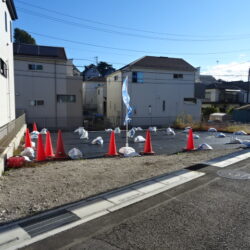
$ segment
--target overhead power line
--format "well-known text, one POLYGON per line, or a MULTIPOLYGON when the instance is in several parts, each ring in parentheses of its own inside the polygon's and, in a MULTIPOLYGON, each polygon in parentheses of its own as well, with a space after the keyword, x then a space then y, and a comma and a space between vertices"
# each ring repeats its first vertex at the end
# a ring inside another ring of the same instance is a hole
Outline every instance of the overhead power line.
POLYGON ((63 13, 58 11, 49 9, 44 7, 32 4, 29 2, 24 1, 20 0, 16 0, 17 2, 26 6, 28 5, 30 7, 46 11, 51 13, 55 13, 62 16, 71 18, 85 22, 93 23, 98 25, 107 26, 119 29, 129 30, 146 33, 152 34, 165 35, 170 36, 185 37, 210 38, 221 37, 219 38, 225 37, 229 38, 232 37, 236 37, 249 36, 250 34, 237 34, 231 35, 233 34, 223 35, 213 35, 205 36, 189 34, 182 34, 170 33, 153 31, 151 30, 139 29, 132 27, 128 27, 111 24, 106 23, 94 20, 84 18, 67 14, 68 13, 63 13))
POLYGON ((176 52, 178 53, 172 52, 153 51, 137 50, 124 48, 120 48, 108 46, 100 45, 78 41, 60 38, 53 36, 39 33, 31 31, 27 31, 30 33, 38 36, 45 37, 50 39, 62 41, 76 44, 89 46, 93 47, 109 49, 114 50, 123 51, 127 51, 139 53, 157 54, 172 55, 210 55, 227 54, 243 52, 250 51, 250 49, 235 50, 229 51, 208 52, 200 53, 190 53, 182 52, 184 53, 176 52))
POLYGON ((101 28, 94 26, 86 25, 79 23, 62 19, 56 17, 43 14, 43 13, 31 11, 25 8, 19 7, 18 11, 26 13, 30 15, 43 18, 47 20, 53 21, 61 23, 75 27, 97 31, 105 32, 106 33, 120 35, 133 37, 146 39, 157 40, 162 40, 178 42, 211 42, 228 41, 250 39, 250 34, 244 37, 224 38, 197 39, 191 38, 192 39, 183 38, 163 37, 159 37, 144 35, 136 33, 130 33, 102 28, 101 28))

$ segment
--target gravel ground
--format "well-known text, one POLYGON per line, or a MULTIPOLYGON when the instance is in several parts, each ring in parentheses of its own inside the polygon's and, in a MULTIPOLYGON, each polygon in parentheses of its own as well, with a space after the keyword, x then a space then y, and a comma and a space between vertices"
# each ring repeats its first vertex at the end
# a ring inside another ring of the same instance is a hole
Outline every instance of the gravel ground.
POLYGON ((0 178, 0 224, 23 217, 32 215, 38 212, 72 202, 103 192, 116 188, 141 180, 180 169, 213 158, 240 150, 241 149, 223 149, 221 150, 192 152, 190 153, 183 153, 172 155, 161 155, 131 158, 112 158, 72 161, 52 162, 33 167, 24 168, 7 171, 5 175, 0 178))

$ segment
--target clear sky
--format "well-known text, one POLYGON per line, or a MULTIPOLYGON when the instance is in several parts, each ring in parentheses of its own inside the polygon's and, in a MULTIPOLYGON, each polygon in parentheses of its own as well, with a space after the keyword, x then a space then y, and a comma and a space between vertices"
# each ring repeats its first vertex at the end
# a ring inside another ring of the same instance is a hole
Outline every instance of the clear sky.
POLYGON ((250 64, 249 60, 250 50, 250 0, 244 0, 125 0, 98 0, 94 1, 80 0, 45 0, 41 1, 23 0, 14 0, 19 19, 15 22, 14 26, 28 31, 36 40, 39 45, 61 46, 65 47, 68 58, 73 58, 76 66, 83 66, 94 62, 96 55, 99 61, 106 61, 118 68, 145 55, 165 56, 183 58, 195 67, 201 67, 201 72, 214 75, 218 78, 229 80, 240 79, 246 80, 250 64))

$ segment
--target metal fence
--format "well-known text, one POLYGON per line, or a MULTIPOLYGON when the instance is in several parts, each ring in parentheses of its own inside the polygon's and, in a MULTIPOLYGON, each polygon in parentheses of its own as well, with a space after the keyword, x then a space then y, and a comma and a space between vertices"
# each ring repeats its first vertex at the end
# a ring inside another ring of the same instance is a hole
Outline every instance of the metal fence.
POLYGON ((20 130, 26 122, 25 119, 25 114, 23 114, 16 119, 12 121, 1 127, 0 128, 0 153, 3 152, 6 147, 8 147, 8 146, 11 141, 16 135, 20 130))

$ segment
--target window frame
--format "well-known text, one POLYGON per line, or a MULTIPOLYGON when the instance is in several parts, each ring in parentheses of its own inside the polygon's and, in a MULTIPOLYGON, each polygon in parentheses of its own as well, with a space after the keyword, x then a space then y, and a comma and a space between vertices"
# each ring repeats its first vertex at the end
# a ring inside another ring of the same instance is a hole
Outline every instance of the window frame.
POLYGON ((133 71, 132 74, 132 82, 135 83, 144 83, 144 73, 140 71, 133 71))
POLYGON ((174 73, 173 75, 173 79, 183 79, 184 78, 183 74, 178 73, 174 73))
POLYGON ((57 94, 56 99, 57 97, 57 103, 76 103, 76 95, 61 94, 57 94), (73 100, 70 100, 71 97, 73 97, 73 100), (62 99, 66 98, 65 99, 65 100, 62 99))
POLYGON ((7 12, 5 10, 5 31, 8 32, 8 24, 7 21, 8 23, 7 16, 7 12))
POLYGON ((3 77, 7 78, 8 74, 8 68, 6 62, 2 59, 0 57, 0 73, 3 77))

